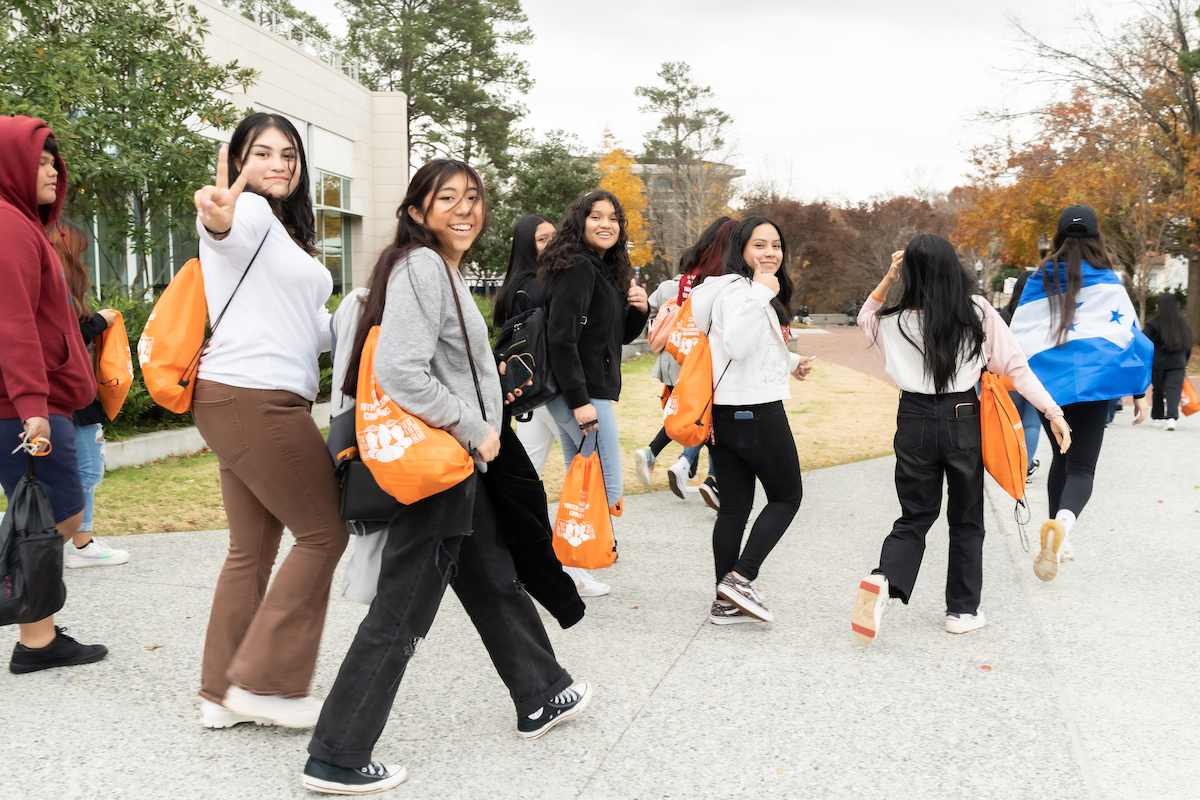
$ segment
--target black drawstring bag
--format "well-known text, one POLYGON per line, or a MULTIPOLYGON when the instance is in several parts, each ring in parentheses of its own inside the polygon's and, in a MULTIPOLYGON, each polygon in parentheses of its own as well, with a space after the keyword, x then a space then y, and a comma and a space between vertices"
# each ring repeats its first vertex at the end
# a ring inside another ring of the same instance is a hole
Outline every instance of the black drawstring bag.
POLYGON ((54 614, 64 606, 67 592, 63 577, 64 540, 56 527, 51 503, 35 475, 34 457, 30 456, 27 471, 15 488, 0 527, 0 626, 37 622, 54 614))

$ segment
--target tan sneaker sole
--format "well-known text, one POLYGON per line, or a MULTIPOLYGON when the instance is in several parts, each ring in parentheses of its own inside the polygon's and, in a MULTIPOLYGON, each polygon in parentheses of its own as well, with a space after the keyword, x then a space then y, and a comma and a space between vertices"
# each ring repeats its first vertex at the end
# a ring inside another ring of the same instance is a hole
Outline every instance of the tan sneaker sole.
POLYGON ((876 637, 877 629, 876 608, 880 600, 880 595, 884 585, 885 578, 880 575, 871 575, 861 581, 851 619, 852 627, 855 636, 862 642, 866 644, 872 643, 876 637))
POLYGON ((1041 549, 1033 564, 1033 568, 1037 577, 1043 581, 1049 582, 1055 578, 1059 565, 1058 553, 1066 534, 1062 524, 1055 520, 1047 520, 1042 526, 1040 535, 1041 549))

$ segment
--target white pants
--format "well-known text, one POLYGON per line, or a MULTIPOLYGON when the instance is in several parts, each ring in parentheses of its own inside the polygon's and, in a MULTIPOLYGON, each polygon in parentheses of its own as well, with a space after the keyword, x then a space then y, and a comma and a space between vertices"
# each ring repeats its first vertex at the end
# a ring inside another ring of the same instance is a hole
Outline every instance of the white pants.
POLYGON ((551 447, 558 437, 558 429, 557 424, 545 405, 532 411, 533 417, 529 422, 517 422, 516 432, 540 478, 542 477, 551 447))

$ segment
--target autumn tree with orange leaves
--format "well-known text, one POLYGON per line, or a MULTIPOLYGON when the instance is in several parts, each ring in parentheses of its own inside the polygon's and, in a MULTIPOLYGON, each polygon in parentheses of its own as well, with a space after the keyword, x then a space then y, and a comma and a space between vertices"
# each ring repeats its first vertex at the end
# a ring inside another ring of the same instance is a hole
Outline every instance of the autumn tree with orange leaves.
POLYGON ((624 207, 627 219, 627 234, 629 243, 633 245, 629 253, 630 261, 636 268, 646 265, 651 258, 652 241, 649 237, 645 217, 647 206, 644 184, 641 178, 635 175, 632 169, 636 162, 619 144, 614 135, 606 129, 601 149, 603 154, 595 166, 602 177, 598 187, 615 195, 624 207))

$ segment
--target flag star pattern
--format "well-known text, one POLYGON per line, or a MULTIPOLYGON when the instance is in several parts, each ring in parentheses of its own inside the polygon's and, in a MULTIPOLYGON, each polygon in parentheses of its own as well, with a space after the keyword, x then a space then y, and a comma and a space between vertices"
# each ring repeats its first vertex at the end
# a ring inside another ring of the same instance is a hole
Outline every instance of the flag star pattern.
MULTIPOLYGON (((1060 344, 1057 337, 1058 321, 1053 315, 1044 278, 1051 277, 1050 295, 1054 294, 1054 281, 1047 266, 1030 277, 1012 321, 1011 330, 1028 359, 1031 368, 1059 405, 1143 394, 1149 384, 1153 345, 1136 324, 1137 317, 1123 284, 1111 269, 1096 269, 1084 261, 1081 268, 1084 281, 1076 297, 1076 314, 1064 341, 1060 344)), ((1066 267, 1058 265, 1058 285, 1066 286, 1066 267)))

